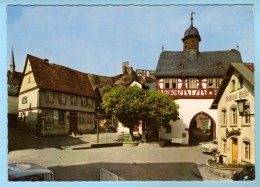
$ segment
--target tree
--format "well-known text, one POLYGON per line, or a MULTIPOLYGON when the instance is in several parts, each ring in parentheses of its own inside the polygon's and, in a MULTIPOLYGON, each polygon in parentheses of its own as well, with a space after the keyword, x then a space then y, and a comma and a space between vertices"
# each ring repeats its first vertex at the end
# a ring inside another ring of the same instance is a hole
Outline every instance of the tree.
POLYGON ((179 110, 179 105, 175 103, 173 99, 161 93, 156 92, 152 92, 145 90, 143 90, 136 86, 131 86, 127 88, 114 87, 109 93, 104 102, 102 106, 106 113, 113 115, 126 127, 128 127, 132 136, 133 134, 133 129, 134 125, 138 124, 139 120, 142 120, 145 125, 157 130, 162 126, 168 125, 171 120, 175 121, 179 119, 179 115, 178 108, 179 110))
POLYGON ((144 105, 142 119, 145 124, 150 127, 157 130, 162 126, 164 127, 169 124, 170 120, 175 121, 179 119, 179 115, 178 108, 179 110, 179 105, 175 103, 173 99, 170 97, 161 93, 153 91, 154 92, 148 92, 144 98, 143 105, 144 105))
POLYGON ((133 129, 134 125, 138 124, 139 120, 141 119, 141 115, 143 98, 144 95, 143 90, 136 86, 130 86, 132 87, 124 88, 120 87, 116 87, 112 89, 111 90, 105 99, 105 100, 102 106, 105 112, 116 117, 124 126, 129 128, 131 136, 132 134, 133 136, 133 129))

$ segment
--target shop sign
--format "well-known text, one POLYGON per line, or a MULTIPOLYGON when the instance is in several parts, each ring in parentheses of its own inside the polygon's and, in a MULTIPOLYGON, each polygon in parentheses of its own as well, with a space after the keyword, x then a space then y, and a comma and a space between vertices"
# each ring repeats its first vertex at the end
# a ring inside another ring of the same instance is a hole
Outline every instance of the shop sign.
POLYGON ((239 98, 241 98, 239 99, 245 98, 249 95, 249 91, 248 90, 245 90, 238 92, 238 94, 235 94, 226 96, 225 102, 226 101, 227 102, 235 100, 239 98))

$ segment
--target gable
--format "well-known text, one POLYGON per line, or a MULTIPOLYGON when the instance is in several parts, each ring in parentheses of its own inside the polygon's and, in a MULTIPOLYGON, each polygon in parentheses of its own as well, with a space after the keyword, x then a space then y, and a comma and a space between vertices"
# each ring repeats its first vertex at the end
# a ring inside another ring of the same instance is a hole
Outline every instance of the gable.
POLYGON ((33 88, 36 88, 37 86, 34 75, 32 71, 31 64, 29 59, 27 59, 24 70, 24 76, 21 84, 20 91, 21 92, 25 92, 23 91, 29 90, 33 88))

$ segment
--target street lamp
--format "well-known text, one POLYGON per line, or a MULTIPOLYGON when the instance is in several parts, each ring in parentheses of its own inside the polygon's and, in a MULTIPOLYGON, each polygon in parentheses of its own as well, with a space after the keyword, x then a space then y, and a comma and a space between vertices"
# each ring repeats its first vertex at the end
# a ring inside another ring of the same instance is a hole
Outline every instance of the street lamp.
POLYGON ((96 107, 96 125, 97 139, 97 143, 99 143, 99 116, 100 108, 98 107, 96 107))
POLYGON ((245 102, 248 100, 246 99, 242 99, 234 101, 237 102, 238 109, 240 117, 241 116, 245 115, 244 114, 245 108, 245 102))

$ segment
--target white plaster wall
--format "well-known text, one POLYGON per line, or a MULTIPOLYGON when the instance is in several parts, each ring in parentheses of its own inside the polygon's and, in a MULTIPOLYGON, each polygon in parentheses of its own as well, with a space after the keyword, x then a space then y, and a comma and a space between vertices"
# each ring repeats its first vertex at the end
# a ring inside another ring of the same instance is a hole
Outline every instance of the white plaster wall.
POLYGON ((16 96, 8 96, 8 114, 18 114, 18 97, 16 96))
MULTIPOLYGON (((216 127, 217 125, 217 110, 215 110, 209 109, 213 101, 213 99, 178 99, 174 101, 180 106, 179 110, 179 114, 180 120, 174 121, 176 122, 171 122, 170 124, 172 127, 172 133, 166 133, 166 129, 165 128, 161 128, 160 135, 161 138, 170 140, 173 138, 183 138, 183 144, 188 144, 189 138, 189 136, 188 129, 191 121, 194 116, 201 112, 207 113, 216 123, 216 127), (186 137, 182 137, 184 133, 186 137)), ((217 133, 216 136, 218 136, 217 133)))
POLYGON ((231 92, 230 89, 230 81, 227 86, 219 102, 218 107, 218 119, 219 123, 218 130, 219 136, 218 140, 219 144, 219 149, 224 156, 224 162, 228 163, 232 163, 232 137, 227 138, 227 154, 223 154, 222 149, 222 139, 226 137, 226 129, 231 131, 233 127, 236 131, 239 127, 241 130, 240 136, 232 136, 237 139, 238 143, 237 156, 238 162, 246 162, 255 163, 255 116, 251 114, 250 121, 251 121, 250 125, 244 125, 244 117, 237 115, 237 126, 231 126, 231 105, 238 105, 234 100, 243 99, 247 99, 250 103, 250 113, 255 115, 254 100, 254 91, 252 87, 245 79, 242 88, 238 88, 238 79, 239 73, 234 73, 231 78, 231 80, 235 80, 236 84, 236 90, 231 92), (251 157, 250 161, 248 160, 244 160, 243 155, 244 155, 243 150, 244 150, 243 145, 243 139, 250 139, 251 153, 251 157), (226 108, 227 114, 227 124, 225 125, 222 124, 221 115, 223 108, 226 108))

